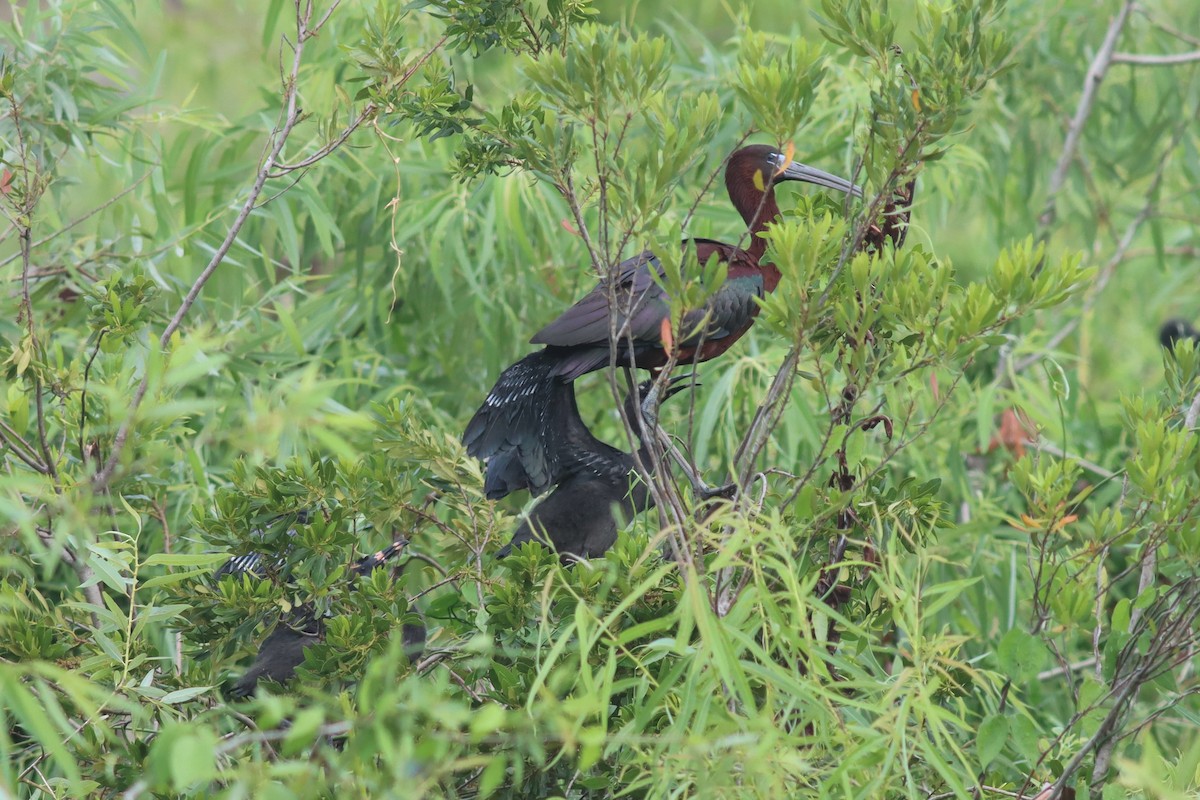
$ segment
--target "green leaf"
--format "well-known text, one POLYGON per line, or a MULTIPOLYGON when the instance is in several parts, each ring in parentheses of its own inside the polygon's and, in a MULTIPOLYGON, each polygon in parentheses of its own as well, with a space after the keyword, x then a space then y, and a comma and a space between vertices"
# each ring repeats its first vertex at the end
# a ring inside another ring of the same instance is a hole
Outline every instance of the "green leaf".
POLYGON ((1040 756, 1039 740, 1040 734, 1034 722, 1024 715, 1016 715, 1010 721, 1009 728, 1017 751, 1027 760, 1034 761, 1040 756))
POLYGON ((229 559, 228 554, 212 553, 200 553, 198 554, 155 554, 150 556, 142 562, 142 567, 165 566, 181 566, 185 567, 206 566, 223 562, 229 559))
POLYGON ((176 790, 182 790, 193 785, 208 781, 217 776, 215 753, 217 738, 214 732, 205 727, 197 726, 176 739, 171 749, 170 763, 172 784, 176 790))
POLYGON ((506 774, 507 758, 502 752, 493 756, 485 768, 479 780, 479 794, 482 798, 491 796, 504 781, 506 774))
POLYGON ((215 687, 209 686, 200 686, 180 689, 169 692, 161 697, 158 701, 166 705, 171 705, 188 701, 211 691, 215 687))
POLYGON ((505 723, 506 713, 502 707, 493 703, 488 703, 476 709, 472 715, 470 723, 470 730, 473 741, 479 741, 502 729, 505 723))
POLYGON ((1009 723, 1006 717, 996 713, 986 718, 980 726, 976 740, 976 751, 979 758, 981 768, 986 769, 999 755, 1002 751, 1006 742, 1009 730, 1009 723))
POLYGON ((147 760, 147 772, 156 787, 172 787, 175 791, 181 791, 200 783, 209 781, 216 776, 215 751, 218 739, 214 732, 204 726, 188 726, 181 724, 167 724, 153 740, 147 760))
POLYGON ((1129 598, 1122 598, 1115 605, 1112 613, 1111 626, 1113 632, 1128 633, 1131 617, 1131 604, 1129 598))
POLYGON ((310 707, 304 709, 297 714, 293 721, 292 726, 283 742, 283 750, 289 756, 295 756, 312 745, 321 726, 324 721, 324 710, 319 707, 310 707))
POLYGON ((1000 641, 997 652, 1000 670, 1018 686, 1033 678, 1042 669, 1048 655, 1045 646, 1040 640, 1018 628, 1013 628, 1008 631, 1000 641))

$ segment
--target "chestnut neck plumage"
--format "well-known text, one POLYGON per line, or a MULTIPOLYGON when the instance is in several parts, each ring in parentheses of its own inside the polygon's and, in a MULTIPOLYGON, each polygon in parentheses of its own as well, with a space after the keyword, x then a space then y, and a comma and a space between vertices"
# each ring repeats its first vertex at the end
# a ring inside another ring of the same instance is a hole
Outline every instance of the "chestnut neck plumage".
MULTIPOLYGON (((759 190, 755 185, 753 172, 756 168, 738 163, 726 171, 726 186, 731 202, 748 225, 749 246, 744 249, 745 261, 753 268, 763 274, 767 291, 773 290, 779 279, 779 270, 773 265, 759 263, 766 251, 766 240, 760 235, 779 215, 780 211, 775 198, 774 185, 767 183, 765 190, 759 190)), ((770 180, 769 171, 764 170, 764 180, 770 180)))

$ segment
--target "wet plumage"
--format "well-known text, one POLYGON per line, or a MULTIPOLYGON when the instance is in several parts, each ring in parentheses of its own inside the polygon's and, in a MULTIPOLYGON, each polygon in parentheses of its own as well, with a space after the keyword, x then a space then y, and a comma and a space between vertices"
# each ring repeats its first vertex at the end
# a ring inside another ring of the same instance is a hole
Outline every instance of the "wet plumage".
MULTIPOLYGON (((647 380, 625 398, 625 412, 634 430, 643 441, 637 454, 622 451, 595 438, 576 412, 570 428, 577 468, 531 511, 515 532, 511 541, 497 553, 498 557, 505 557, 515 547, 536 539, 553 548, 565 557, 594 558, 603 555, 615 541, 619 525, 654 506, 654 501, 638 463, 648 469, 651 463, 642 421, 648 430, 654 431, 656 403, 652 382, 647 380), (640 421, 637 412, 638 397, 643 399, 640 421)), ((691 375, 673 377, 663 395, 663 400, 688 387, 691 375)))

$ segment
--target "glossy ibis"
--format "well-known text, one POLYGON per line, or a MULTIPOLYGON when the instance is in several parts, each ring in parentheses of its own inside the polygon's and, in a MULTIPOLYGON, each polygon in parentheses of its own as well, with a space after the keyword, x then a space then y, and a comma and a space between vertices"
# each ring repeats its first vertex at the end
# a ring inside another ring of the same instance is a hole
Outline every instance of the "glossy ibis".
MULTIPOLYGON (((610 286, 606 280, 530 339, 545 347, 506 368, 467 427, 463 437, 468 453, 487 462, 486 495, 494 499, 526 487, 535 495, 558 483, 571 469, 552 446, 561 414, 556 407, 575 400, 569 384, 580 376, 608 365, 611 355, 609 298, 616 298, 617 364, 655 370, 669 361, 662 339, 663 323, 669 315, 669 298, 652 276, 663 267, 649 250, 616 266, 610 286)), ((745 248, 708 239, 685 239, 683 246, 693 245, 701 265, 715 257, 727 263, 727 279, 704 307, 686 314, 681 329, 691 332, 705 321, 703 329, 677 344, 678 363, 699 363, 721 355, 748 330, 760 308, 755 301, 776 288, 781 276, 777 266, 760 263, 767 244, 761 234, 779 215, 774 186, 785 181, 801 181, 860 196, 862 191, 847 180, 794 161, 774 147, 754 144, 735 151, 728 160, 724 179, 730 199, 749 227, 749 241, 745 248)))
MULTIPOLYGON (((271 633, 263 640, 253 664, 230 688, 229 695, 235 698, 244 698, 254 694, 258 680, 263 678, 279 683, 286 682, 294 676, 295 668, 303 662, 305 648, 324 638, 325 620, 317 615, 311 605, 303 605, 279 619, 271 633)), ((253 553, 231 559, 214 573, 214 577, 250 575, 265 579, 267 575, 265 559, 259 554, 253 553)), ((350 567, 355 576, 366 576, 402 552, 409 542, 398 540, 387 548, 364 557, 350 567)), ((425 625, 405 622, 402 626, 401 634, 404 648, 410 659, 417 659, 423 650, 426 634, 425 625)))
MULTIPOLYGON (((595 438, 575 411, 570 430, 570 446, 577 469, 563 479, 549 495, 532 510, 497 556, 503 558, 515 547, 533 540, 549 545, 564 557, 595 558, 606 552, 616 540, 619 519, 625 523, 638 513, 654 508, 654 500, 638 465, 648 469, 651 463, 648 447, 657 423, 658 388, 654 381, 646 381, 625 397, 625 415, 643 444, 637 454, 621 451, 595 438), (636 409, 639 397, 642 398, 640 416, 636 409)), ((671 377, 662 393, 662 401, 689 387, 693 376, 689 374, 671 377)), ((556 445, 555 450, 569 449, 556 445)))

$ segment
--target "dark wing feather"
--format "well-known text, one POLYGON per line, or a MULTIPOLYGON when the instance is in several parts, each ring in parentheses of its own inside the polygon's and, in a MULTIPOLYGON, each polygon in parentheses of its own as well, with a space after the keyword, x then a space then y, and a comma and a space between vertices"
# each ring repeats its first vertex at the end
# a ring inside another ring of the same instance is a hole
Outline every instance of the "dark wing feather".
MULTIPOLYGON (((615 295, 622 314, 617 321, 622 326, 628 318, 626 334, 636 342, 661 343, 661 322, 669 311, 669 298, 653 276, 663 276, 663 266, 651 252, 646 251, 619 264, 615 277, 615 295)), ((608 295, 603 281, 578 302, 533 336, 532 343, 563 347, 577 347, 582 345, 606 343, 609 338, 609 310, 608 295)), ((751 276, 732 278, 720 289, 706 308, 692 312, 685 319, 685 327, 695 327, 711 308, 713 316, 704 337, 709 340, 727 336, 747 324, 756 310, 751 297, 763 295, 762 276, 756 273, 751 276)), ((712 240, 698 238, 684 241, 683 246, 695 246, 701 259, 706 260, 714 255, 725 261, 737 259, 741 251, 727 244, 712 240)))
MULTIPOLYGON (((652 270, 662 276, 662 266, 652 253, 646 251, 620 264, 615 279, 615 293, 619 310, 632 309, 630 332, 635 340, 643 339, 658 340, 660 321, 668 311, 668 301, 662 288, 654 282, 652 270)), ((570 347, 609 341, 609 313, 608 298, 605 286, 601 283, 574 305, 534 335, 530 341, 536 344, 570 347)))
POLYGON ((709 341, 727 337, 745 328, 757 313, 758 307, 756 300, 764 296, 764 282, 761 274, 756 273, 728 279, 709 300, 705 307, 686 313, 683 320, 683 334, 687 336, 682 346, 692 346, 702 339, 709 341), (707 321, 702 332, 691 333, 705 320, 707 314, 707 321))

